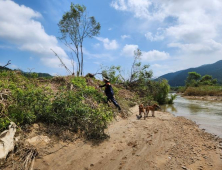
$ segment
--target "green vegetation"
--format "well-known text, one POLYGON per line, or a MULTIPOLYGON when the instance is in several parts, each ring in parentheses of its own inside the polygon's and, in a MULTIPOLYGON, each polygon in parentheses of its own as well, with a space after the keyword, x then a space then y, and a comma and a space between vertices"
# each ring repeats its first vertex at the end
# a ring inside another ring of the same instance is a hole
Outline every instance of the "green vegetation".
POLYGON ((184 94, 188 96, 222 96, 222 86, 200 86, 198 87, 189 87, 185 90, 184 94))
POLYGON ((62 64, 70 74, 74 74, 74 61, 73 56, 76 56, 78 65, 77 76, 82 76, 83 74, 84 59, 83 52, 83 43, 85 38, 92 38, 100 33, 100 27, 101 29, 100 23, 96 21, 95 17, 91 16, 89 17, 87 14, 86 7, 83 5, 76 4, 71 3, 70 10, 64 14, 58 25, 61 35, 60 39, 64 42, 67 47, 73 52, 71 64, 73 65, 73 71, 70 71, 65 65, 62 61, 60 57, 55 53, 56 55, 60 60, 62 64))
POLYGON ((135 61, 140 59, 137 55, 138 49, 136 53, 135 51, 135 59, 133 65, 132 64, 131 74, 129 77, 125 77, 122 75, 122 71, 120 66, 117 67, 113 66, 105 68, 102 72, 103 76, 108 77, 110 78, 111 82, 115 82, 115 83, 123 86, 127 89, 135 92, 139 95, 141 102, 145 105, 151 104, 154 103, 164 104, 169 102, 171 103, 176 98, 171 98, 172 100, 171 102, 168 98, 168 94, 170 89, 170 87, 167 80, 163 79, 164 80, 155 81, 149 80, 152 76, 152 72, 153 71, 149 70, 148 71, 149 65, 143 65, 139 62, 135 61))
POLYGON ((186 87, 198 87, 202 85, 207 85, 211 86, 212 85, 216 85, 217 81, 217 80, 212 78, 212 76, 208 75, 204 75, 202 78, 201 75, 195 72, 189 72, 188 75, 186 82, 186 87))
POLYGON ((161 76, 160 78, 168 79, 170 86, 176 87, 177 86, 185 86, 185 81, 189 72, 195 72, 201 75, 210 75, 214 78, 212 79, 217 79, 217 83, 220 84, 222 84, 222 60, 218 61, 216 63, 204 65, 196 68, 191 68, 184 70, 178 71, 173 73, 169 73, 161 76))
POLYGON ((12 71, 5 71, 0 73, 0 90, 4 95, 4 89, 8 91, 7 97, 1 99, 0 108, 1 113, 0 118, 0 130, 6 128, 11 120, 20 126, 37 122, 44 122, 42 123, 61 125, 67 126, 75 132, 81 132, 88 138, 101 138, 105 136, 105 132, 104 131, 107 127, 108 122, 113 118, 113 111, 104 104, 103 103, 104 95, 92 86, 87 86, 86 79, 81 77, 69 78, 65 81, 73 86, 74 90, 70 91, 64 84, 59 85, 56 94, 50 87, 51 83, 41 84, 37 79, 33 78, 29 79, 12 71))
MULTIPOLYGON (((30 124, 39 122, 67 127, 74 132, 82 134, 89 139, 100 139, 106 137, 105 130, 108 124, 116 114, 116 108, 110 107, 105 103, 106 99, 105 95, 98 87, 102 82, 94 78, 94 75, 90 74, 85 77, 78 77, 83 75, 83 42, 86 37, 91 38, 99 34, 101 28, 100 23, 96 21, 94 17, 88 17, 85 6, 71 3, 70 10, 64 14, 58 25, 61 34, 60 38, 71 51, 74 52, 77 59, 77 77, 74 73, 74 60, 72 57, 71 62, 73 69, 72 71, 69 70, 59 56, 52 50, 69 73, 73 76, 61 77, 52 77, 46 74, 39 74, 34 72, 26 73, 19 70, 13 71, 9 69, 1 68, 0 75, 0 130, 5 129, 11 120, 21 127, 26 124, 30 124), (45 78, 39 79, 40 76, 45 78)), ((123 110, 122 117, 127 116, 128 109, 136 104, 141 103, 148 105, 155 103, 163 104, 168 103, 172 103, 176 96, 172 96, 168 100, 168 94, 170 87, 167 80, 151 81, 152 73, 149 69, 149 65, 143 65, 140 61, 142 53, 138 48, 134 53, 134 59, 129 77, 124 77, 120 66, 114 66, 103 69, 102 75, 110 78, 115 95, 115 97, 123 110)), ((208 80, 209 76, 204 78, 208 80)), ((11 63, 9 61, 6 66, 11 63)))
POLYGON ((213 77, 209 75, 205 75, 201 77, 201 75, 195 72, 189 72, 188 75, 186 82, 186 86, 183 87, 183 86, 177 88, 177 92, 180 92, 186 94, 184 95, 193 96, 207 96, 205 95, 214 96, 221 96, 222 94, 222 86, 218 85, 217 84, 217 80, 212 78, 213 77))
MULTIPOLYGON (((47 124, 53 124, 57 126, 63 126, 67 127, 74 132, 79 133, 90 139, 100 139, 106 137, 105 130, 110 122, 116 114, 117 109, 113 106, 109 107, 104 101, 106 101, 106 97, 98 86, 98 85, 103 83, 95 78, 85 77, 57 77, 50 79, 46 79, 42 80, 37 78, 36 74, 30 74, 33 76, 26 77, 18 71, 0 71, 0 129, 1 131, 7 127, 11 121, 22 127, 26 124, 32 124, 37 122, 41 122, 47 124)), ((149 80, 146 73, 150 73, 150 71, 146 71, 142 65, 135 82, 129 83, 128 81, 124 82, 116 82, 116 85, 113 84, 113 88, 115 93, 115 97, 124 111, 123 117, 127 116, 127 110, 136 104, 142 102, 146 104, 146 105, 158 102, 160 104, 168 102, 172 102, 173 98, 169 101, 167 97, 169 90, 169 86, 166 80, 164 80, 157 82, 149 80)), ((112 67, 112 73, 108 71, 108 75, 113 75, 114 81, 118 80, 119 74, 116 75, 115 69, 120 70, 120 67, 112 67)))

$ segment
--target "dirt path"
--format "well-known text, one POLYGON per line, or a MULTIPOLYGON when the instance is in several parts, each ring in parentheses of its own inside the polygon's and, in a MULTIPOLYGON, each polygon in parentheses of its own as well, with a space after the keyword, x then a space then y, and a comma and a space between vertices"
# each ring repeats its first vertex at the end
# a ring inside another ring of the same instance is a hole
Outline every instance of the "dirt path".
MULTIPOLYGON (((96 170, 117 170, 121 169, 126 170, 159 170, 167 170, 172 169, 177 170, 182 169, 199 170, 203 169, 210 170, 222 170, 222 141, 219 139, 215 140, 214 136, 204 132, 193 122, 182 117, 175 117, 169 113, 161 112, 156 112, 156 118, 150 117, 145 120, 137 120, 135 115, 138 113, 138 107, 132 108, 133 115, 127 119, 115 122, 109 127, 108 132, 111 138, 98 145, 94 146, 81 140, 79 140, 67 146, 52 154, 37 159, 35 163, 34 169, 47 170, 85 170, 89 169, 96 170)), ((55 150, 61 146, 57 145, 50 149, 55 150)))

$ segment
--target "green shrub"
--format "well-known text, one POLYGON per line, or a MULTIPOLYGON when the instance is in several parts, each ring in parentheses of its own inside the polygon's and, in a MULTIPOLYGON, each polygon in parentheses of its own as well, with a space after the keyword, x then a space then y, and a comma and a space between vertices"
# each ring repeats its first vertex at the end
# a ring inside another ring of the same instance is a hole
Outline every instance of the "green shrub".
POLYGON ((5 128, 9 125, 9 118, 17 124, 21 126, 25 124, 29 124, 41 121, 41 122, 50 124, 52 123, 61 126, 67 126, 75 132, 80 132, 88 138, 98 139, 106 136, 105 133, 108 123, 113 118, 113 112, 108 106, 103 104, 104 97, 103 93, 99 92, 92 86, 88 86, 84 77, 76 77, 70 80, 74 87, 74 91, 70 91, 64 86, 60 86, 57 93, 53 93, 50 87, 46 86, 43 87, 39 86, 35 78, 27 78, 22 75, 19 75, 13 72, 4 72, 6 71, 0 73, 0 89, 9 89, 10 93, 7 103, 7 107, 3 110, 3 104, 0 105, 0 110, 2 114, 0 116, 0 128, 1 130, 5 128))
POLYGON ((206 95, 211 96, 222 96, 222 86, 202 86, 198 87, 188 87, 184 93, 185 95, 190 96, 208 96, 206 95))
POLYGON ((167 104, 173 104, 173 101, 176 99, 177 95, 175 94, 171 94, 169 99, 168 97, 167 100, 167 104))

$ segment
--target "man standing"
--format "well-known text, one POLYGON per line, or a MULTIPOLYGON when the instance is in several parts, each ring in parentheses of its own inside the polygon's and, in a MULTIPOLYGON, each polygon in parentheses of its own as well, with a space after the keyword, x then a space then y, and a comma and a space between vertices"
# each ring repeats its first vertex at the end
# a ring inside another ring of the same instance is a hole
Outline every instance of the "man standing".
POLYGON ((105 87, 105 93, 107 97, 107 103, 108 103, 110 99, 116 107, 120 110, 121 110, 120 106, 119 105, 115 99, 114 97, 114 93, 112 87, 108 78, 106 77, 104 77, 103 80, 105 83, 104 85, 100 85, 99 87, 105 87))

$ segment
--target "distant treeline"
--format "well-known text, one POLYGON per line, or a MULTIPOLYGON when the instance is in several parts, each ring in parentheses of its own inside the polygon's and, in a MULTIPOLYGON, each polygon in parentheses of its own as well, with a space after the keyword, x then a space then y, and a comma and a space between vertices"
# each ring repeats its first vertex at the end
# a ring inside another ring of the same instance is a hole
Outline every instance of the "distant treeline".
POLYGON ((8 69, 10 68, 0 66, 0 71, 8 70, 15 71, 21 71, 21 74, 22 74, 27 77, 31 77, 32 76, 37 77, 41 78, 39 77, 46 78, 52 78, 53 76, 47 73, 42 73, 30 72, 32 73, 22 71, 23 70, 18 70, 14 69, 16 70, 8 69))
POLYGON ((163 80, 163 78, 168 80, 171 87, 181 86, 185 86, 186 80, 187 77, 189 72, 195 72, 201 75, 202 76, 207 75, 211 75, 213 79, 217 79, 217 83, 220 84, 222 84, 222 60, 221 60, 217 62, 212 64, 203 65, 199 67, 195 68, 190 68, 185 70, 181 70, 173 73, 169 73, 161 76, 157 79, 162 78, 163 80))

